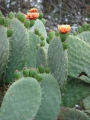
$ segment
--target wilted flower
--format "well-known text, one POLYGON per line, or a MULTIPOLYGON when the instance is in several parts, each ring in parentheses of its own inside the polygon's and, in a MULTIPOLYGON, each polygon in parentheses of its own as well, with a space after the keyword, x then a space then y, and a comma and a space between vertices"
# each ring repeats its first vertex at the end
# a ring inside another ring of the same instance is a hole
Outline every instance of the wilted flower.
POLYGON ((65 34, 65 33, 69 32, 71 28, 70 25, 60 25, 59 24, 58 29, 60 32, 65 34))

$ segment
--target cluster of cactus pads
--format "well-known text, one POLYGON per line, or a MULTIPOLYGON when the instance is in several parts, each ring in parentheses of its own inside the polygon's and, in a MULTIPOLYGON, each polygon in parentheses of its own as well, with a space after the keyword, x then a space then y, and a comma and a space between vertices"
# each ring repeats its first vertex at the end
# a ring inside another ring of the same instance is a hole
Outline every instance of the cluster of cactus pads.
POLYGON ((70 33, 70 25, 67 30, 65 34, 65 28, 59 27, 59 30, 55 31, 51 30, 48 33, 45 28, 45 20, 43 17, 43 13, 39 13, 38 19, 35 15, 36 9, 32 9, 30 14, 27 12, 28 17, 32 17, 34 14, 35 19, 26 19, 25 14, 20 12, 16 14, 10 12, 7 17, 4 17, 0 11, 0 72, 0 120, 59 120, 90 120, 90 65, 90 24, 86 23, 86 22, 79 26, 77 31, 70 33), (63 32, 60 30, 63 29, 63 32))

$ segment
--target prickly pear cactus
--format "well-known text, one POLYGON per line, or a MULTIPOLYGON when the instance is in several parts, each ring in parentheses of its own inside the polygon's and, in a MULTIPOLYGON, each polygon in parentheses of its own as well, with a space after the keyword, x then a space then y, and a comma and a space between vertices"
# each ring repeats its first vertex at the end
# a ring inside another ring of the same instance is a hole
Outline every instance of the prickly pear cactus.
POLYGON ((45 27, 42 22, 41 20, 37 19, 35 22, 34 26, 31 28, 31 31, 35 32, 33 31, 36 29, 38 29, 41 34, 46 38, 47 37, 47 33, 45 27))
POLYGON ((78 38, 73 36, 69 36, 67 39, 68 43, 69 46, 67 52, 68 50, 68 74, 73 77, 78 78, 88 83, 90 83, 90 65, 89 67, 90 61, 90 55, 89 57, 90 51, 90 46, 84 41, 78 38))
POLYGON ((90 85, 86 83, 86 85, 83 81, 70 77, 68 77, 67 83, 65 87, 65 92, 64 90, 63 95, 62 100, 63 98, 62 102, 63 100, 63 105, 67 107, 75 107, 75 105, 79 105, 82 109, 82 107, 81 103, 83 99, 90 95, 90 85))
POLYGON ((88 44, 90 45, 90 31, 85 31, 77 35, 77 37, 84 41, 88 44))
MULTIPOLYGON (((7 30, 4 26, 0 26, 0 82, 2 79, 1 80, 2 76, 2 75, 5 71, 5 68, 8 61, 9 53, 9 39, 7 37, 7 30)), ((0 84, 0 86, 1 86, 1 85, 0 84)))
POLYGON ((36 62, 36 66, 37 68, 41 65, 42 65, 46 67, 47 65, 47 54, 46 50, 42 47, 40 47, 37 52, 36 62))
POLYGON ((58 116, 61 106, 61 95, 58 84, 54 77, 52 75, 46 74, 42 74, 42 78, 43 77, 41 81, 40 80, 40 84, 42 89, 42 99, 40 108, 34 120, 43 120, 41 119, 46 120, 56 120, 58 116))
POLYGON ((3 100, 0 111, 0 120, 17 120, 15 119, 24 120, 33 120, 38 111, 39 108, 41 103, 41 88, 38 82, 33 78, 32 78, 26 77, 28 78, 22 78, 17 81, 11 85, 7 92, 6 93, 3 100))
POLYGON ((48 65, 50 68, 52 74, 57 80, 59 84, 61 89, 63 90, 66 83, 66 77, 67 71, 66 73, 67 70, 66 59, 62 44, 61 39, 60 41, 59 37, 57 37, 53 39, 50 43, 48 50, 48 65))
POLYGON ((33 33, 32 34, 29 30, 29 43, 28 48, 29 48, 27 52, 27 57, 25 62, 25 66, 28 67, 36 67, 36 59, 37 49, 36 48, 37 44, 39 44, 41 40, 40 39, 38 36, 33 33))
POLYGON ((90 120, 90 118, 82 111, 72 108, 71 109, 69 108, 63 108, 58 119, 59 120, 90 120))
POLYGON ((28 40, 28 38, 29 40, 27 31, 24 26, 21 22, 14 18, 15 19, 11 19, 10 24, 14 30, 14 32, 11 38, 10 39, 10 55, 9 57, 7 66, 5 74, 5 80, 8 84, 9 83, 11 82, 13 77, 14 71, 18 69, 18 70, 22 70, 25 64, 27 50, 28 40))
POLYGON ((48 47, 48 45, 46 41, 47 35, 47 33, 44 25, 41 20, 37 19, 35 22, 34 26, 30 29, 33 33, 35 29, 38 29, 40 33, 44 36, 45 46, 46 50, 48 47))
POLYGON ((83 106, 85 109, 86 110, 90 110, 90 93, 89 96, 88 96, 82 100, 83 104, 83 106))

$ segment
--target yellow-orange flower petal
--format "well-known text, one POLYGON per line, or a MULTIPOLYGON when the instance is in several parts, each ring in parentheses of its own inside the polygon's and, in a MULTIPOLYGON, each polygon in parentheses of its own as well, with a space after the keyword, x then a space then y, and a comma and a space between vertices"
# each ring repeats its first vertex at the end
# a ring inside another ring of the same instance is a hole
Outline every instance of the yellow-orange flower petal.
POLYGON ((71 28, 70 25, 60 25, 59 24, 58 29, 61 33, 65 33, 69 32, 71 28))
POLYGON ((27 18, 31 20, 35 20, 39 17, 39 13, 35 12, 37 13, 27 13, 27 18))
POLYGON ((38 12, 38 9, 36 8, 32 8, 28 11, 32 13, 38 12))

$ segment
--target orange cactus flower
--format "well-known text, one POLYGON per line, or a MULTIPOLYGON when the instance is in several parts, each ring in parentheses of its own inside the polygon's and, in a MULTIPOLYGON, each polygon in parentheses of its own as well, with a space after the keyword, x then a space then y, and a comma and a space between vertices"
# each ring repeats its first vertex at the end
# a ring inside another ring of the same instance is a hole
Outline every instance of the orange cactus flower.
POLYGON ((38 12, 38 9, 36 8, 32 8, 28 11, 32 13, 38 12))
POLYGON ((69 32, 71 28, 70 25, 60 25, 59 24, 58 29, 60 32, 65 34, 65 33, 69 32))
POLYGON ((26 19, 35 20, 39 17, 39 13, 35 12, 36 13, 27 13, 26 18, 26 19))

